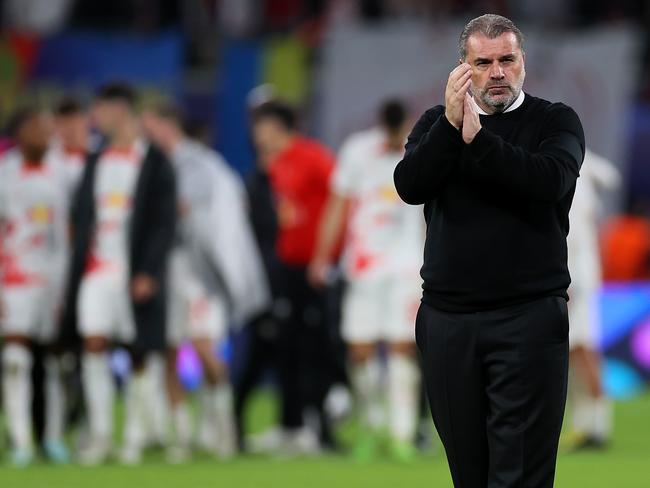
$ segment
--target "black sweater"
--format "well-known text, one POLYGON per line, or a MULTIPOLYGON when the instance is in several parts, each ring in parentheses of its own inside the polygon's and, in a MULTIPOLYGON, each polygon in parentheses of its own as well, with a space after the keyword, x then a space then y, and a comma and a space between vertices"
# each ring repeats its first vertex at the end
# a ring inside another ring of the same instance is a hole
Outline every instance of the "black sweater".
POLYGON ((572 108, 560 103, 552 103, 526 94, 523 104, 511 112, 480 117, 482 128, 470 144, 465 144, 460 133, 445 119, 443 106, 437 106, 427 111, 416 124, 408 139, 404 158, 396 167, 394 178, 397 190, 402 199, 409 204, 423 204, 427 230, 422 277, 424 281, 424 302, 438 309, 453 312, 471 312, 508 306, 546 296, 568 297, 566 291, 570 283, 567 261, 566 237, 569 230, 568 215, 585 150, 584 134, 580 120, 572 108))

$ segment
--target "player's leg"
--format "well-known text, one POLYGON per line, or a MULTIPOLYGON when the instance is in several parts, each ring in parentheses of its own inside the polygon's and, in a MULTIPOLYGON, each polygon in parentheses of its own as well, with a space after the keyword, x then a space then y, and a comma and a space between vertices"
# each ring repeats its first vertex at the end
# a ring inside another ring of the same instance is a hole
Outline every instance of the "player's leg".
POLYGON ((63 383, 63 374, 61 360, 61 356, 54 351, 50 351, 45 358, 45 413, 44 450, 47 457, 53 462, 57 464, 66 464, 69 460, 69 452, 64 440, 66 398, 65 397, 65 389, 63 383))
POLYGON ((572 449, 578 449, 583 447, 592 448, 600 448, 605 446, 611 436, 612 410, 610 401, 605 395, 601 384, 600 369, 600 358, 596 352, 583 345, 578 345, 570 349, 570 365, 571 371, 570 380, 572 415, 572 424, 574 435, 568 447, 572 449))
POLYGON ((123 444, 120 454, 120 462, 127 465, 135 465, 140 463, 145 446, 147 433, 146 427, 148 423, 150 413, 148 409, 150 399, 154 394, 151 378, 147 371, 147 356, 143 354, 135 354, 131 352, 132 372, 125 385, 124 406, 123 444))
POLYGON ((380 336, 381 308, 381 297, 376 297, 376 288, 363 283, 353 282, 348 285, 343 301, 342 320, 342 335, 348 346, 348 357, 350 381, 362 432, 353 451, 353 456, 360 461, 367 461, 375 455, 378 445, 378 435, 385 424, 384 391, 382 387, 382 366, 377 351, 377 342, 380 336))
POLYGON ((167 455, 168 461, 175 464, 183 462, 189 459, 191 455, 192 423, 192 419, 191 412, 186 400, 186 394, 178 376, 176 367, 178 354, 178 347, 171 345, 168 349, 166 357, 166 369, 165 373, 167 397, 169 407, 171 426, 171 436, 168 444, 167 455))
POLYGON ((79 332, 83 339, 83 350, 81 359, 82 379, 88 422, 88 445, 79 452, 80 463, 92 465, 102 463, 108 457, 111 447, 111 439, 113 432, 113 405, 115 396, 113 379, 110 367, 109 348, 113 319, 114 295, 109 277, 97 273, 85 277, 81 284, 78 301, 79 332))
POLYGON ((489 448, 489 463, 488 486, 549 488, 553 486, 558 445, 566 399, 568 364, 568 316, 565 298, 547 297, 533 302, 494 311, 475 314, 473 320, 479 327, 478 343, 485 368, 486 393, 490 403, 487 419, 487 432, 489 448))
MULTIPOLYGON (((132 367, 131 372, 124 385, 124 410, 123 443, 120 454, 120 462, 127 465, 135 465, 141 462, 147 439, 147 427, 150 422, 151 413, 149 409, 152 398, 156 398, 155 383, 148 369, 148 360, 151 353, 130 348, 130 354, 132 367)), ((136 338, 136 329, 129 289, 126 282, 120 282, 115 289, 114 309, 116 316, 115 336, 121 344, 133 345, 136 338)))
POLYGON ((572 433, 567 439, 566 445, 567 449, 592 448, 599 448, 605 446, 611 434, 611 403, 604 393, 602 386, 600 371, 600 358, 596 350, 596 343, 597 314, 593 309, 592 294, 584 293, 573 296, 569 304, 570 324, 569 340, 570 344, 570 397, 572 416, 572 433))
POLYGON ((183 462, 189 459, 191 455, 192 427, 192 416, 186 400, 186 393, 178 375, 177 368, 178 350, 183 341, 189 338, 189 305, 187 284, 188 278, 186 256, 176 249, 170 260, 168 297, 167 302, 167 328, 166 332, 168 348, 165 359, 165 377, 167 400, 171 425, 171 435, 168 440, 167 455, 168 461, 175 464, 183 462))
POLYGON ((32 395, 31 372, 33 360, 29 345, 29 339, 24 336, 9 335, 4 337, 4 343, 2 351, 2 379, 4 407, 7 429, 11 444, 11 463, 17 466, 26 466, 33 460, 33 450, 31 424, 31 401, 32 395))
POLYGON ((189 280, 186 287, 188 302, 188 334, 201 361, 204 373, 203 401, 202 418, 212 418, 215 437, 215 454, 223 460, 232 457, 236 451, 236 433, 234 413, 234 398, 227 365, 217 354, 217 347, 221 339, 227 337, 227 314, 225 304, 218 296, 209 294, 198 280, 189 280))
POLYGON ((395 279, 385 285, 385 289, 390 291, 386 299, 383 337, 389 344, 387 385, 389 428, 392 442, 391 451, 396 460, 409 461, 415 454, 414 441, 417 422, 420 376, 416 359, 415 332, 415 321, 420 301, 421 290, 418 280, 395 279))
POLYGON ((69 462, 69 452, 64 439, 66 404, 66 398, 63 377, 62 352, 63 348, 55 344, 57 333, 58 324, 57 320, 60 306, 58 299, 59 293, 54 288, 56 282, 52 281, 50 285, 43 288, 40 302, 42 306, 40 310, 38 339, 45 347, 44 369, 45 373, 44 383, 45 403, 45 420, 43 440, 44 453, 50 461, 56 464, 64 464, 69 462))
POLYGON ((391 342, 389 346, 387 384, 388 390, 388 409, 389 429, 392 442, 391 449, 394 458, 400 461, 411 461, 415 454, 414 440, 417 424, 420 375, 415 355, 415 343, 410 341, 391 342))
POLYGON ((215 422, 216 432, 216 453, 220 458, 225 459, 232 457, 236 450, 236 437, 234 415, 234 403, 232 387, 228 375, 228 366, 216 357, 215 350, 215 342, 210 338, 193 338, 193 345, 203 365, 205 377, 205 397, 208 403, 206 406, 215 422))
POLYGON ((166 444, 168 437, 169 411, 167 399, 166 386, 166 353, 155 352, 148 355, 145 373, 149 376, 149 382, 151 386, 152 395, 146 399, 148 416, 146 442, 147 446, 161 447, 166 444))
POLYGON ((2 352, 2 374, 3 400, 7 429, 11 444, 11 463, 16 466, 26 466, 32 461, 34 453, 31 424, 32 385, 31 378, 33 360, 30 344, 36 310, 33 298, 34 292, 30 287, 7 287, 0 293, 4 341, 2 352))

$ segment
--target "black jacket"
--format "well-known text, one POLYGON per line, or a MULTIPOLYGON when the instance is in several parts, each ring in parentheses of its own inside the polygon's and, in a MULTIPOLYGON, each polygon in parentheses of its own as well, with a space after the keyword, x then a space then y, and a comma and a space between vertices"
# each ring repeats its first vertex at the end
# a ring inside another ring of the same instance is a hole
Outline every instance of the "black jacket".
MULTIPOLYGON (((129 232, 129 255, 131 276, 142 273, 152 276, 158 282, 158 291, 152 299, 144 303, 132 303, 136 328, 136 338, 131 348, 138 353, 165 349, 166 291, 166 281, 168 258, 174 240, 177 215, 176 179, 171 164, 159 149, 150 145, 143 162, 136 186, 133 211, 129 232)), ((96 171, 101 152, 89 156, 84 172, 71 209, 71 221, 73 230, 72 255, 69 271, 61 333, 62 342, 67 345, 78 339, 77 328, 77 301, 79 288, 85 269, 91 242, 95 229, 95 213, 94 188, 96 171)))
POLYGON ((566 237, 569 230, 568 215, 585 150, 584 134, 579 118, 571 108, 561 103, 552 103, 526 94, 523 104, 511 112, 480 117, 482 128, 470 144, 465 144, 460 133, 444 118, 445 107, 438 106, 426 112, 417 123, 408 139, 404 159, 397 165, 394 176, 397 190, 404 202, 423 205, 427 227, 424 262, 421 273, 424 281, 423 301, 432 307, 451 312, 473 312, 504 307, 546 296, 566 297, 570 279, 568 270, 566 237))

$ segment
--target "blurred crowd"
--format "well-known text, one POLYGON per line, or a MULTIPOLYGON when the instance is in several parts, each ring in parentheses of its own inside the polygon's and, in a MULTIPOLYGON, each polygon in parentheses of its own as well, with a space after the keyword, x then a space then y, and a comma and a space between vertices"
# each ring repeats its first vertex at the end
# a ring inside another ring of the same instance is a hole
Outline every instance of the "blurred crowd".
MULTIPOLYGON (((164 445, 170 462, 186 462, 197 448, 207 450, 222 460, 247 451, 293 456, 341 450, 336 423, 354 408, 360 429, 349 453, 358 460, 369 460, 382 451, 406 463, 432 438, 419 376, 413 328, 421 292, 419 275, 424 235, 422 210, 399 201, 391 178, 414 116, 400 99, 387 99, 377 110, 376 125, 348 136, 336 155, 318 141, 301 134, 297 111, 262 87, 249 96, 248 117, 257 165, 243 180, 218 153, 194 137, 195 130, 180 105, 166 98, 142 104, 132 86, 117 82, 100 88, 88 106, 66 96, 47 109, 26 105, 12 114, 6 129, 0 164, 0 325, 2 333, 2 396, 10 463, 28 466, 40 452, 54 463, 100 464, 115 455, 125 464, 137 464, 151 445, 164 445), (251 437, 246 413, 252 391, 261 384, 273 384, 279 406, 275 427, 251 437), (179 367, 180 350, 190 343, 203 371, 199 390, 191 395, 179 367), (119 449, 115 446, 114 407, 118 391, 124 410, 119 449), (128 373, 115 365, 116 349, 127 355, 128 373)), ((600 230, 601 195, 620 186, 620 175, 611 163, 588 151, 572 211, 569 250, 573 284, 571 289, 573 436, 568 442, 573 448, 605 446, 611 437, 611 407, 602 390, 595 301, 603 280, 640 281, 650 276, 650 223, 638 213, 613 218, 600 230)))
MULTIPOLYGON (((289 457, 345 450, 361 462, 383 453, 403 463, 412 460, 418 447, 429 445, 433 433, 420 380, 413 328, 421 294, 419 273, 424 236, 422 209, 401 203, 393 184, 393 173, 415 116, 402 99, 387 99, 377 108, 375 125, 349 135, 336 152, 305 133, 299 112, 263 85, 250 94, 245 111, 257 165, 242 178, 202 137, 204 132, 177 101, 164 97, 144 101, 129 84, 112 83, 99 88, 90 101, 64 96, 45 108, 27 103, 9 114, 0 149, 0 307, 2 410, 9 463, 26 467, 40 455, 55 463, 100 464, 116 456, 123 464, 138 464, 149 447, 162 445, 170 463, 186 462, 199 449, 224 460, 248 451, 289 457), (246 411, 258 385, 271 385, 279 406, 273 428, 252 436, 246 411), (189 345, 201 368, 200 386, 195 392, 184 379, 181 360, 189 345), (359 428, 351 446, 340 446, 338 426, 353 407, 359 428), (125 415, 114 423, 116 404, 125 415)), ((142 32, 181 27, 187 36, 190 64, 214 63, 215 35, 245 38, 298 30, 312 47, 321 41, 324 24, 422 18, 436 20, 488 10, 565 27, 648 18, 647 2, 544 1, 486 1, 297 0, 233 1, 115 0, 107 3, 64 0, 0 0, 2 27, 46 35, 71 27, 109 28, 142 32)), ((602 281, 633 281, 650 279, 650 210, 637 200, 628 202, 625 213, 602 222, 601 196, 620 188, 622 178, 612 163, 588 151, 572 212, 570 233, 572 404, 570 448, 602 448, 612 436, 611 406, 602 389, 596 300, 602 281)))
POLYGON ((324 145, 299 133, 296 109, 279 100, 252 97, 248 115, 258 163, 244 183, 218 153, 192 137, 182 107, 165 100, 141 106, 135 89, 119 82, 100 88, 89 107, 69 97, 46 109, 28 105, 17 110, 9 120, 0 163, 0 248, 3 414, 8 435, 9 461, 16 466, 28 466, 40 452, 55 464, 73 460, 94 466, 116 454, 125 464, 137 464, 151 442, 165 445, 170 462, 186 461, 197 444, 223 460, 247 449, 288 455, 309 454, 340 449, 331 423, 350 407, 350 384, 360 391, 359 406, 367 432, 354 450, 359 458, 370 458, 380 446, 380 432, 387 428, 391 455, 403 460, 412 458, 421 399, 414 346, 413 325, 421 291, 418 272, 423 237, 421 213, 398 200, 391 178, 409 128, 408 109, 398 100, 387 101, 380 111, 376 127, 350 137, 338 159, 324 145), (246 439, 245 410, 252 391, 272 371, 280 407, 276 427, 251 439, 246 439), (204 372, 196 401, 200 419, 195 422, 178 369, 179 347, 190 343, 204 372), (120 450, 115 451, 113 406, 119 390, 124 404, 120 450), (115 348, 126 351, 130 371, 123 375, 113 363, 115 348), (245 345, 227 354, 224 347, 236 336, 246 336, 245 345), (341 278, 335 266, 340 257, 347 287, 341 313, 341 278), (230 369, 238 361, 242 364, 236 378, 230 369))

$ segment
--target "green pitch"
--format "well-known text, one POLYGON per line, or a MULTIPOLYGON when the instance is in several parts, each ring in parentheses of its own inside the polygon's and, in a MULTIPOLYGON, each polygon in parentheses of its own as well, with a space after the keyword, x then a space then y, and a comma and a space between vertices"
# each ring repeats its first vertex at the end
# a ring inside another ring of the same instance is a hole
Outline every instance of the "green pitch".
MULTIPOLYGON (((400 465, 387 460, 378 460, 368 464, 356 464, 343 456, 329 456, 312 459, 283 460, 252 456, 225 463, 216 462, 204 456, 186 465, 172 466, 164 464, 162 453, 150 453, 144 465, 134 468, 111 465, 95 468, 85 468, 76 466, 60 467, 39 464, 22 471, 0 467, 0 488, 110 488, 118 487, 153 488, 293 488, 315 488, 362 487, 381 488, 452 487, 444 457, 441 453, 422 456, 411 465, 400 465)), ((614 442, 610 449, 602 453, 562 454, 558 460, 557 488, 650 488, 650 394, 644 397, 617 404, 615 419, 616 432, 614 442)), ((273 406, 268 396, 260 395, 248 414, 255 431, 261 429, 273 415, 273 406)), ((354 426, 346 425, 342 433, 343 440, 347 442, 353 434, 354 426)))

